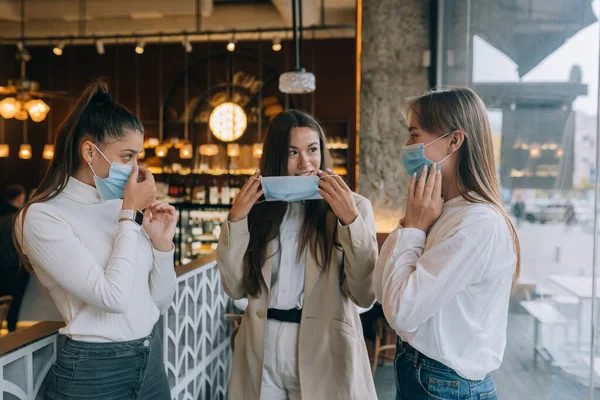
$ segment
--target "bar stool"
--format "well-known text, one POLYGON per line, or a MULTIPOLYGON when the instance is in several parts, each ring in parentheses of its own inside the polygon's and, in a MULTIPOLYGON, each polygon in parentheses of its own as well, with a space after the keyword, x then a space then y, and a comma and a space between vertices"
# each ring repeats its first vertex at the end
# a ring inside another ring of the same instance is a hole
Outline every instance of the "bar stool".
POLYGON ((385 318, 378 318, 374 321, 375 329, 375 334, 373 358, 372 369, 372 373, 374 376, 379 363, 380 353, 383 360, 394 360, 396 347, 396 332, 390 327, 385 318), (385 353, 391 350, 394 351, 392 355, 385 353))

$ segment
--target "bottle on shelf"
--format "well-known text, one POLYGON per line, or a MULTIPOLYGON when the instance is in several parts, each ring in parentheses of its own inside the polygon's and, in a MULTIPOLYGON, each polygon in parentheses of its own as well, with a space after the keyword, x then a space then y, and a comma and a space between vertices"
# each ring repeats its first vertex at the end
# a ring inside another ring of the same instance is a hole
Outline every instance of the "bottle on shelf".
POLYGON ((217 186, 217 182, 214 178, 210 187, 209 196, 209 202, 212 206, 213 205, 219 204, 219 187, 217 186))
POLYGON ((230 199, 231 201, 230 194, 230 185, 226 180, 221 188, 221 204, 230 204, 230 199))

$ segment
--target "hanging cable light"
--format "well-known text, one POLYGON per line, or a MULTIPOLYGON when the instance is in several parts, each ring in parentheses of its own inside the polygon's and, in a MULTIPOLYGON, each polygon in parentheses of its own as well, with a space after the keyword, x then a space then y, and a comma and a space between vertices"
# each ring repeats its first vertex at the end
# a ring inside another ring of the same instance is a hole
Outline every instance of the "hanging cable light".
POLYGON ((263 75, 263 62, 262 39, 262 32, 259 32, 258 49, 259 59, 258 61, 259 65, 259 69, 258 78, 260 82, 261 87, 258 93, 258 99, 257 138, 257 142, 253 146, 253 157, 259 159, 261 158, 263 153, 262 132, 262 120, 263 112, 262 105, 263 107, 262 97, 263 75))
POLYGON ((145 42, 140 40, 137 44, 135 48, 135 52, 140 55, 144 53, 145 46, 145 42))
POLYGON ((302 39, 302 7, 298 6, 298 0, 292 0, 293 35, 295 62, 295 68, 291 71, 281 74, 279 81, 279 88, 281 92, 291 94, 299 94, 310 93, 315 90, 315 75, 307 71, 302 66, 302 53, 301 49, 302 39))
POLYGON ((98 40, 95 42, 97 53, 100 55, 104 55, 105 53, 104 43, 103 40, 98 40))
POLYGON ((276 52, 280 51, 282 49, 281 40, 278 36, 275 36, 272 40, 272 50, 276 52))
MULTIPOLYGON (((0 158, 5 158, 9 156, 9 146, 6 142, 5 137, 5 122, 3 118, 0 121, 0 158)), ((4 38, 0 38, 0 82, 4 82, 3 68, 4 62, 4 38)), ((0 115, 1 113, 1 107, 0 109, 0 115)))
POLYGON ((187 53, 191 53, 193 49, 193 48, 188 36, 186 34, 183 39, 182 44, 184 48, 187 53))
POLYGON ((188 52, 184 50, 184 116, 184 140, 182 145, 180 148, 180 155, 179 153, 181 159, 191 159, 193 156, 193 149, 191 143, 189 143, 189 87, 188 57, 188 52))
POLYGON ((164 123, 163 94, 163 51, 162 34, 159 38, 159 58, 158 63, 159 67, 158 76, 158 83, 159 111, 158 144, 155 149, 155 155, 160 158, 166 157, 168 151, 168 147, 164 144, 163 140, 164 136, 164 123))
MULTIPOLYGON (((54 144, 52 144, 53 140, 52 129, 52 114, 50 114, 47 120, 47 140, 44 146, 42 154, 43 159, 51 160, 54 155, 54 144)), ((48 86, 49 90, 52 90, 53 84, 52 77, 53 79, 52 68, 52 60, 49 56, 48 67, 48 86)))
POLYGON ((233 81, 234 73, 234 53, 229 57, 228 86, 228 101, 217 106, 211 113, 209 119, 209 125, 212 132, 220 141, 231 142, 237 140, 242 136, 247 126, 247 117, 242 107, 232 101, 234 98, 234 85, 233 81))
POLYGON ((235 51, 236 45, 235 34, 236 33, 232 34, 232 37, 228 42, 226 47, 228 51, 232 52, 235 51))
MULTIPOLYGON (((199 154, 202 156, 208 156, 208 157, 216 155, 219 153, 219 146, 211 143, 210 125, 211 124, 207 123, 206 132, 207 140, 207 144, 202 144, 199 148, 199 154)), ((209 108, 212 95, 211 86, 211 46, 210 35, 207 35, 207 59, 206 63, 207 67, 207 104, 209 108)), ((205 164, 202 161, 201 166, 205 164)))
POLYGON ((53 52, 56 56, 60 56, 64 53, 63 52, 65 45, 65 40, 61 41, 53 48, 53 52))
POLYGON ((31 145, 26 142, 28 142, 27 131, 27 120, 25 119, 22 123, 22 133, 23 141, 19 149, 19 158, 24 159, 31 159, 32 155, 32 152, 31 145))

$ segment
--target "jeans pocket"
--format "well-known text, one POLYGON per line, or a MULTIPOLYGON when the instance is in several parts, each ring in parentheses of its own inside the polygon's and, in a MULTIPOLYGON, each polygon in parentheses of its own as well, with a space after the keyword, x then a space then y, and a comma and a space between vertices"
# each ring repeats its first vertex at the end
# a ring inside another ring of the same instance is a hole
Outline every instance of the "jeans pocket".
POLYGON ((480 393, 478 399, 481 400, 497 400, 498 398, 496 389, 492 389, 494 390, 484 393, 480 393))
POLYGON ((420 364, 416 370, 417 379, 422 389, 430 398, 438 400, 459 400, 461 384, 464 384, 456 374, 452 371, 448 371, 435 368, 420 364))

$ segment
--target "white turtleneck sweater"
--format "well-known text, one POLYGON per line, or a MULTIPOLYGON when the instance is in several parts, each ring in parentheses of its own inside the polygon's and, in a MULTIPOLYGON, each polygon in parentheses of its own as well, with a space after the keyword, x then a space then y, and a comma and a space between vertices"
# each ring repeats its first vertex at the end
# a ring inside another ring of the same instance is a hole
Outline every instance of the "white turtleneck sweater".
POLYGON ((102 201, 95 188, 71 177, 62 193, 49 201, 32 205, 27 212, 23 230, 17 225, 16 231, 21 245, 41 283, 47 287, 66 324, 59 332, 76 340, 92 342, 120 342, 138 339, 150 334, 161 313, 169 307, 175 290, 175 277, 173 251, 161 252, 154 249, 148 236, 141 227, 130 221, 117 222, 123 200, 102 201))

